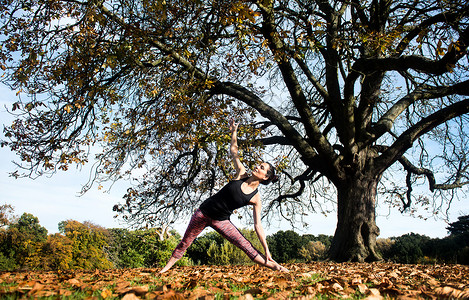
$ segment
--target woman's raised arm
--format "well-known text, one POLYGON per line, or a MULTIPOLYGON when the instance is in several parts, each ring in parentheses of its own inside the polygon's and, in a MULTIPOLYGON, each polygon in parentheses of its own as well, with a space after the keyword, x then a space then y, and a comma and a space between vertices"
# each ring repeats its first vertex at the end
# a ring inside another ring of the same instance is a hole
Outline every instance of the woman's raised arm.
POLYGON ((237 134, 237 130, 239 123, 235 123, 233 119, 230 119, 229 126, 229 127, 231 134, 230 152, 232 159, 236 172, 235 179, 240 179, 245 177, 246 175, 246 170, 242 163, 241 162, 238 151, 237 134))

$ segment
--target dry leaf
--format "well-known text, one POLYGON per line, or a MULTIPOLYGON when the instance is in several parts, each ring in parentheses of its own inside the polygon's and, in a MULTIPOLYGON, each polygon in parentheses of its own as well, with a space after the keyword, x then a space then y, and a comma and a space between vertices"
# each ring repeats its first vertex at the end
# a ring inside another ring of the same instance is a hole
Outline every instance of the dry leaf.
POLYGON ((368 287, 364 284, 361 283, 357 285, 358 291, 363 294, 366 294, 368 290, 368 287))
POLYGON ((69 278, 68 283, 69 283, 73 286, 79 287, 83 284, 80 281, 74 278, 70 279, 69 278))
POLYGON ((144 294, 148 293, 149 289, 149 287, 147 286, 135 286, 130 288, 130 292, 140 296, 140 295, 144 295, 144 294))
POLYGON ((126 294, 122 299, 123 300, 134 300, 141 299, 134 294, 132 293, 128 293, 130 294, 126 294))
POLYGON ((37 282, 35 282, 28 294, 29 295, 34 295, 38 292, 44 289, 45 287, 45 286, 37 282))
POLYGON ((367 291, 369 291, 370 296, 381 296, 379 290, 375 288, 371 288, 367 291))
POLYGON ((437 295, 449 298, 462 299, 467 299, 468 293, 467 291, 464 291, 447 286, 443 287, 435 289, 435 292, 437 295))
POLYGON ((251 288, 247 290, 246 289, 245 294, 250 294, 254 296, 264 293, 263 292, 260 288, 251 288))
POLYGON ((307 272, 309 273, 301 273, 297 275, 297 276, 305 278, 310 278, 316 273, 312 272, 307 272))
POLYGON ((334 283, 332 286, 332 289, 336 291, 337 293, 337 291, 341 291, 345 289, 338 283, 334 283))
POLYGON ((105 299, 112 296, 112 291, 109 290, 105 288, 101 293, 101 296, 105 299))
POLYGON ((250 294, 246 294, 241 296, 237 299, 242 300, 254 300, 254 297, 250 294))

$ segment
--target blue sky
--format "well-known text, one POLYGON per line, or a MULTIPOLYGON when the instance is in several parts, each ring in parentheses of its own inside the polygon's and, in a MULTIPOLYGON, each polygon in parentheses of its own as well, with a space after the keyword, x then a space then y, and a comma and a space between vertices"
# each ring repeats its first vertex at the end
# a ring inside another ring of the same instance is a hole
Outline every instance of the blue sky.
MULTIPOLYGON (((58 222, 71 219, 81 222, 88 221, 107 228, 124 227, 126 226, 114 218, 113 205, 120 201, 127 187, 125 182, 118 183, 108 192, 93 188, 84 195, 79 197, 80 188, 87 182, 89 174, 85 168, 81 171, 72 168, 66 172, 61 172, 49 178, 43 177, 34 180, 28 179, 14 179, 7 174, 16 168, 11 161, 16 159, 15 155, 6 148, 0 148, 0 204, 11 204, 15 209, 15 214, 19 216, 25 212, 31 213, 39 218, 40 224, 46 228, 50 233, 58 232, 58 222)), ((426 220, 419 219, 401 213, 396 209, 389 211, 387 207, 380 207, 377 211, 377 224, 381 231, 380 237, 384 238, 401 235, 412 232, 426 235, 433 238, 447 236, 446 228, 447 224, 444 220, 430 218, 426 220)), ((336 223, 336 216, 332 213, 326 217, 320 214, 311 214, 305 219, 310 226, 303 231, 296 230, 301 234, 308 233, 334 235, 336 223)), ((4 86, 0 85, 0 119, 3 126, 11 123, 12 117, 5 111, 17 100, 14 93, 10 91, 4 86)), ((458 216, 469 214, 467 207, 463 201, 454 203, 449 213, 451 223, 456 221, 458 216)), ((265 228, 268 235, 280 230, 288 230, 292 227, 286 223, 274 223, 269 227, 265 228)), ((179 224, 175 224, 175 229, 182 234, 188 221, 183 219, 179 224)), ((247 224, 241 223, 234 217, 232 222, 241 227, 247 227, 247 224)), ((5 139, 1 130, 0 139, 5 139)))

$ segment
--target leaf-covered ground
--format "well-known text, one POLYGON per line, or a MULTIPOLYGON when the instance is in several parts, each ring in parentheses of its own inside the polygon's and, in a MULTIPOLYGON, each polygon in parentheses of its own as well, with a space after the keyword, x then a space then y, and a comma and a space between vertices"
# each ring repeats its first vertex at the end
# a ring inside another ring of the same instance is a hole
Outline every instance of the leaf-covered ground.
POLYGON ((290 273, 275 272, 258 266, 210 266, 176 267, 162 275, 157 274, 158 269, 130 269, 87 272, 86 271, 50 272, 0 272, 0 299, 34 298, 47 297, 53 299, 59 298, 120 299, 226 299, 234 298, 245 299, 282 299, 286 298, 309 299, 343 298, 392 299, 418 298, 429 299, 469 299, 469 266, 453 265, 409 265, 386 263, 343 263, 322 262, 307 264, 289 264, 290 273))

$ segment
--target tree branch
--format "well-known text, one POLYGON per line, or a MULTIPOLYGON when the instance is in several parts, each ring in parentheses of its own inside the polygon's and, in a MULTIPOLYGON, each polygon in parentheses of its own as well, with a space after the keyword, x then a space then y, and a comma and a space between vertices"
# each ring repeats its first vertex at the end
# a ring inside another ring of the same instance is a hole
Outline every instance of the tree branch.
POLYGON ((418 72, 433 75, 441 75, 452 70, 457 61, 466 55, 466 51, 469 44, 469 27, 467 27, 461 34, 458 41, 454 43, 453 47, 439 60, 433 60, 425 57, 412 55, 410 56, 390 57, 384 58, 361 58, 356 61, 352 68, 356 72, 363 74, 369 74, 378 71, 405 71, 409 69, 412 69, 418 72))
POLYGON ((412 146, 416 139, 420 137, 436 127, 453 118, 469 113, 469 99, 465 99, 441 109, 423 119, 408 129, 398 137, 398 138, 381 156, 376 159, 376 167, 377 174, 381 174, 386 168, 402 157, 403 154, 412 146))
POLYGON ((318 125, 315 121, 314 115, 310 109, 307 99, 291 65, 288 59, 286 46, 277 31, 273 14, 273 8, 265 6, 258 1, 258 5, 261 10, 263 16, 262 29, 262 33, 265 39, 269 42, 269 46, 273 54, 276 58, 277 64, 282 74, 283 79, 292 98, 292 100, 299 114, 304 121, 303 123, 305 127, 306 133, 320 156, 330 162, 332 168, 337 167, 337 156, 329 142, 322 134, 318 125))
MULTIPOLYGON (((417 167, 408 160, 405 156, 401 156, 398 160, 399 162, 407 172, 406 177, 406 184, 407 188, 406 195, 406 201, 401 194, 398 194, 403 204, 402 212, 409 208, 412 202, 411 195, 413 189, 411 183, 411 175, 422 175, 426 177, 429 183, 429 189, 432 193, 436 190, 448 190, 462 187, 469 184, 469 181, 461 182, 462 177, 463 179, 462 171, 458 169, 455 179, 452 183, 444 183, 440 184, 436 183, 435 177, 433 171, 426 168, 417 167)), ((386 151, 390 147, 382 145, 378 145, 374 146, 377 151, 382 153, 386 151)))
MULTIPOLYGON (((222 93, 233 97, 243 102, 257 110, 260 114, 274 123, 282 132, 285 136, 290 138, 296 149, 300 152, 304 159, 308 160, 312 159, 317 155, 315 150, 309 144, 291 125, 285 117, 273 108, 265 103, 251 92, 245 88, 234 83, 226 82, 220 82, 217 78, 209 77, 201 70, 196 67, 188 60, 173 49, 156 38, 150 38, 150 43, 164 53, 172 57, 175 63, 179 64, 188 72, 192 73, 195 77, 203 80, 208 79, 214 82, 214 86, 211 90, 212 93, 222 93)), ((306 101, 302 101, 298 111, 302 112, 309 111, 305 119, 309 121, 310 126, 304 125, 307 129, 313 127, 314 134, 313 138, 316 142, 323 154, 327 156, 330 161, 336 161, 336 155, 333 151, 328 142, 321 134, 318 127, 314 122, 314 118, 306 105, 306 101)), ((122 20, 109 11, 105 7, 101 6, 102 11, 111 18, 123 26, 129 26, 122 20)), ((291 68, 291 74, 286 78, 294 79, 294 72, 291 68)), ((295 88, 297 92, 301 91, 301 88, 298 89, 299 83, 295 80, 297 87, 295 88)), ((304 95, 301 96, 305 99, 304 95)))
MULTIPOLYGON (((451 23, 455 21, 462 16, 467 15, 469 9, 465 8, 467 9, 461 13, 459 12, 444 12, 431 17, 425 20, 420 24, 407 33, 407 35, 403 38, 399 44, 396 49, 396 56, 400 56, 407 47, 412 40, 419 35, 419 33, 433 25, 442 22, 447 23, 451 23)), ((401 26, 406 25, 401 23, 401 26)))
POLYGON ((264 145, 292 145, 290 140, 283 136, 274 136, 270 137, 257 140, 259 141, 264 145))
POLYGON ((348 5, 346 1, 342 3, 341 9, 336 12, 329 2, 324 0, 315 0, 320 10, 324 13, 327 24, 326 47, 324 54, 324 59, 328 62, 325 67, 326 73, 327 90, 329 97, 325 99, 329 109, 341 141, 345 146, 347 150, 351 149, 355 141, 355 131, 353 111, 354 109, 350 102, 342 102, 341 91, 338 73, 338 68, 340 60, 336 45, 337 40, 341 38, 338 37, 341 16, 348 5))
POLYGON ((297 182, 301 183, 299 188, 296 192, 288 194, 280 195, 275 199, 270 202, 268 206, 264 215, 264 217, 267 216, 268 212, 273 209, 274 204, 280 205, 281 203, 287 199, 293 199, 298 197, 302 195, 303 192, 306 187, 306 181, 311 180, 316 173, 312 168, 307 168, 302 174, 292 179, 292 183, 293 185, 296 181, 297 182))
POLYGON ((410 206, 412 202, 411 195, 412 190, 411 181, 411 174, 422 175, 426 177, 429 183, 429 190, 433 193, 436 189, 443 190, 447 190, 451 189, 460 188, 468 184, 469 182, 461 182, 462 175, 459 171, 454 182, 449 184, 437 184, 435 179, 434 174, 431 170, 424 168, 420 168, 412 164, 406 157, 403 156, 398 160, 407 172, 406 179, 407 192, 406 193, 407 203, 402 199, 404 205, 403 210, 404 211, 410 206))
POLYGON ((303 72, 311 83, 312 83, 316 90, 320 95, 327 102, 329 102, 329 95, 326 89, 321 85, 317 79, 312 73, 305 62, 301 59, 298 57, 294 56, 296 62, 300 67, 303 72))
POLYGON ((220 93, 231 96, 243 102, 257 110, 261 115, 269 120, 279 128, 279 129, 295 148, 297 149, 304 159, 308 160, 312 159, 317 155, 315 151, 293 126, 289 123, 286 117, 264 102, 258 97, 244 87, 234 83, 228 82, 217 82, 212 89, 212 93, 220 93))
POLYGON ((425 86, 420 87, 402 98, 393 105, 376 123, 371 130, 372 138, 366 143, 369 144, 376 140, 391 129, 397 117, 411 105, 418 100, 432 99, 446 96, 454 94, 465 95, 469 95, 469 80, 451 86, 437 87, 429 89, 425 86))
POLYGON ((352 10, 352 13, 356 12, 357 15, 360 21, 363 25, 363 26, 368 27, 369 25, 369 21, 363 9, 362 8, 364 7, 360 0, 353 0, 351 1, 352 5, 352 6, 355 10, 356 11, 352 10))

